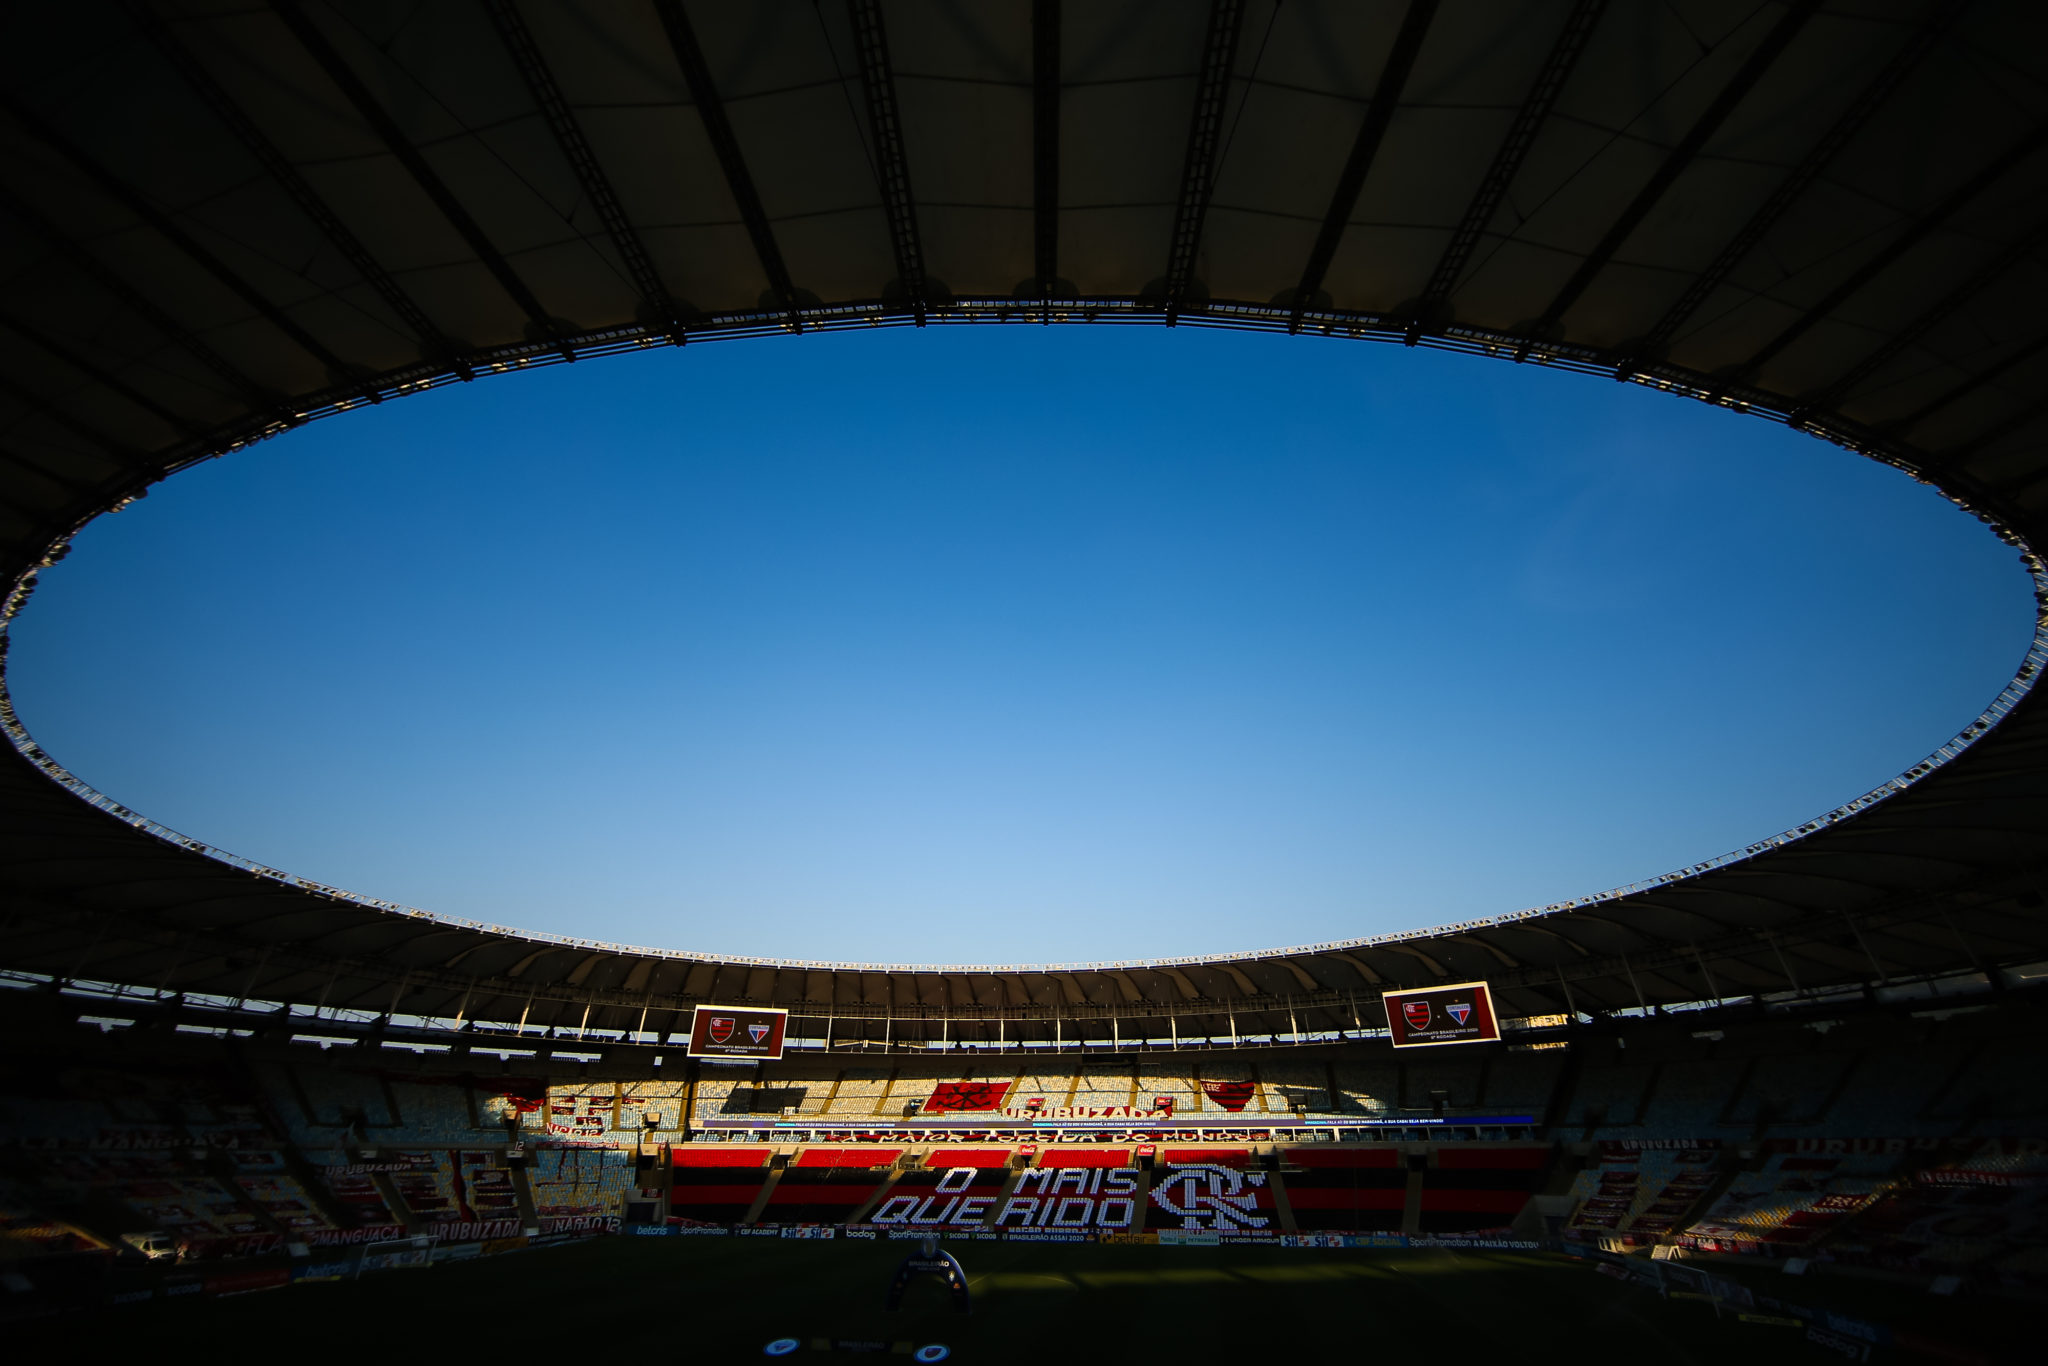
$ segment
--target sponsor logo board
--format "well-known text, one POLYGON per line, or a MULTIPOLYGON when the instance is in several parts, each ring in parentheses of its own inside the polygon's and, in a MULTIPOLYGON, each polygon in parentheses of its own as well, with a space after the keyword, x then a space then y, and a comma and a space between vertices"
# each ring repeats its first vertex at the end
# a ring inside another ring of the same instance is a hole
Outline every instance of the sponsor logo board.
POLYGON ((1214 1246, 1220 1244, 1220 1235, 1213 1230, 1177 1230, 1163 1229, 1158 1231, 1157 1237, 1159 1244, 1170 1246, 1214 1246))
POLYGON ((490 1220, 447 1221, 426 1226, 423 1235, 440 1242, 472 1241, 516 1236, 521 1232, 520 1221, 516 1218, 490 1220))
POLYGON ((407 1233, 403 1224, 381 1224, 351 1229, 332 1229, 310 1230, 303 1239, 311 1247, 361 1245, 400 1239, 407 1233))

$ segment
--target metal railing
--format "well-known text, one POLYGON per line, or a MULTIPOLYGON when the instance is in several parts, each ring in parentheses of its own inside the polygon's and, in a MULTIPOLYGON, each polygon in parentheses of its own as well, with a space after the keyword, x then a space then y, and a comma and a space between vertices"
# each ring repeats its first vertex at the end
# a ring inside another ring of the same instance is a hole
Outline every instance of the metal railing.
MULTIPOLYGON (((422 1015, 197 992, 0 968, 0 991, 59 996, 71 1002, 80 1022, 118 1029, 150 1019, 182 1030, 226 1037, 286 1037, 294 1042, 571 1059, 622 1058, 620 1048, 653 1054, 686 1052, 689 1029, 513 1023, 477 1017, 422 1015)), ((1289 1007, 1276 1005, 1245 1013, 1245 1027, 1223 1032, 1157 1033, 1158 1023, 1180 1017, 1171 1009, 1143 1016, 1153 1029, 1120 1036, 1101 1027, 1110 1017, 1018 1011, 1005 1023, 1040 1027, 1036 1037, 961 1040, 924 1034, 841 1035, 836 1026, 892 1021, 930 1026, 940 1017, 871 1016, 858 1019, 821 1009, 792 1010, 786 1044, 788 1056, 845 1057, 885 1055, 978 1063, 1045 1057, 1088 1057, 1098 1061, 1180 1053, 1233 1052, 1339 1045, 1387 1039, 1388 1029, 1358 1021, 1350 1027, 1278 1027, 1289 1007)), ((1819 989, 1796 988, 1617 1009, 1600 1016, 1571 1014, 1504 1017, 1499 1024, 1508 1047, 1557 1048, 1583 1026, 1664 1018, 1711 1025, 1715 1020, 1752 1021, 1760 1011, 1777 1018, 1832 1017, 1844 1009, 1907 1005, 1936 1010, 1991 1001, 2048 975, 2048 963, 1986 972, 1941 970, 1879 983, 1847 982, 1819 989)), ((955 1016, 943 1022, 987 1027, 988 1017, 955 1016)), ((1215 1010, 1189 1012, 1215 1029, 1215 1010)))

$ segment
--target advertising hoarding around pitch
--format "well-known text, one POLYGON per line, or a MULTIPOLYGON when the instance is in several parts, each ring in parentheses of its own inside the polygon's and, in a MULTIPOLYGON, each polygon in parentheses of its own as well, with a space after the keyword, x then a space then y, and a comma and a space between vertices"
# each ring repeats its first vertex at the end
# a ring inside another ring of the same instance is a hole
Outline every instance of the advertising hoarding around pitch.
POLYGON ((689 1057, 741 1061, 771 1061, 782 1059, 788 1011, 780 1009, 700 1005, 694 1009, 687 1053, 689 1057))
POLYGON ((1485 982, 1471 982, 1435 987, 1382 993, 1393 1045, 1399 1048, 1499 1041, 1500 1032, 1488 989, 1485 982))

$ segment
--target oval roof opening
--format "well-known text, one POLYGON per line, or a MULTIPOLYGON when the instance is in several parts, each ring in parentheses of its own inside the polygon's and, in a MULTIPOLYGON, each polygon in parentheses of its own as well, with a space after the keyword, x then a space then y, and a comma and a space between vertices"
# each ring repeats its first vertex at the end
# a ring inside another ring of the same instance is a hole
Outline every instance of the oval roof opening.
POLYGON ((13 691, 38 740, 89 783, 169 827, 303 877, 451 915, 582 938, 722 953, 912 962, 1068 961, 1201 954, 1370 936, 1502 914, 1663 874, 1791 828, 1896 776, 1976 717, 2029 646, 2028 580, 1976 522, 1896 472, 1751 418, 1596 379, 1311 337, 1017 328, 837 335, 649 355, 484 382, 320 424, 187 474, 86 532, 16 627, 13 691))

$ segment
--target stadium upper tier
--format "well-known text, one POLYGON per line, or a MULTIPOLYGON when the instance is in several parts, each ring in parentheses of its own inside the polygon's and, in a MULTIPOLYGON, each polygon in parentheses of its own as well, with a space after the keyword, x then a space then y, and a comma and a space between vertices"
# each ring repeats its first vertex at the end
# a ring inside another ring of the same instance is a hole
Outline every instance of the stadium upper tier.
MULTIPOLYGON (((1977 512, 2037 576, 2048 496, 2048 11, 2037 5, 1859 0, 1675 7, 1565 0, 1060 5, 555 3, 524 0, 376 7, 133 2, 12 7, 1 21, 0 545, 15 611, 78 526, 183 467, 366 402, 625 348, 856 326, 1134 322, 1226 326, 1420 344, 1627 379, 1786 422, 1909 472, 1977 512)), ((2043 658, 2039 644, 1984 720, 1872 799, 1721 861, 1564 907, 1373 941, 1167 962, 973 970, 727 959, 553 939, 403 912, 218 857, 78 788, 21 733, 0 759, 0 969, 414 1015, 633 1031, 704 1000, 782 1004, 861 1043, 1294 1034, 1376 1023, 1381 988, 1483 977, 1516 1017, 1981 973, 2048 958, 2040 876, 2048 824, 2048 714, 2027 691, 2043 658)))

